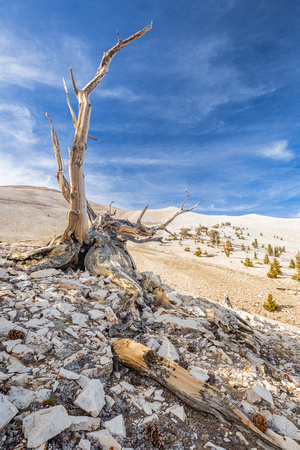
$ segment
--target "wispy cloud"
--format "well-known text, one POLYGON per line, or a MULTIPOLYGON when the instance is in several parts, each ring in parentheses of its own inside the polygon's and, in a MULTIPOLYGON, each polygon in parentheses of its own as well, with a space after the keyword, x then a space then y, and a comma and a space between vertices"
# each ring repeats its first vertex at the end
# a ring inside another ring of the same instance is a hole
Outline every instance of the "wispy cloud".
POLYGON ((270 145, 261 149, 261 155, 267 158, 274 159, 272 160, 277 160, 288 161, 294 158, 295 156, 292 151, 288 149, 288 144, 289 144, 287 140, 282 140, 270 144, 270 145))
POLYGON ((100 89, 96 91, 99 98, 112 99, 122 100, 125 101, 132 102, 140 100, 144 97, 138 95, 128 88, 122 87, 117 87, 114 89, 100 89))
POLYGON ((0 86, 14 85, 27 88, 33 89, 37 83, 48 85, 54 87, 61 87, 63 74, 67 74, 68 67, 72 64, 76 65, 76 72, 78 83, 85 84, 93 75, 92 70, 85 43, 78 38, 66 35, 61 35, 58 42, 54 37, 49 42, 46 40, 41 42, 28 33, 22 33, 21 29, 17 34, 3 28, 0 32, 0 86))

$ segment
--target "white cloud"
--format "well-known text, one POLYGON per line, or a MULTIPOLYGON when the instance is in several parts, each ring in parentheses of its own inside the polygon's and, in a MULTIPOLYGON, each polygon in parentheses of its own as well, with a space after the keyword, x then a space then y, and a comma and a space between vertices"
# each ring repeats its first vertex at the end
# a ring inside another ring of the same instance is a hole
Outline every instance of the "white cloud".
POLYGON ((111 89, 104 89, 100 88, 97 92, 98 97, 101 98, 117 99, 120 100, 127 101, 131 102, 140 100, 142 97, 136 94, 131 90, 127 88, 123 87, 117 87, 119 88, 111 89))
POLYGON ((273 143, 266 147, 261 150, 261 154, 265 157, 276 160, 286 160, 286 161, 290 160, 294 158, 294 154, 288 148, 288 141, 286 140, 281 140, 283 141, 278 141, 273 143))

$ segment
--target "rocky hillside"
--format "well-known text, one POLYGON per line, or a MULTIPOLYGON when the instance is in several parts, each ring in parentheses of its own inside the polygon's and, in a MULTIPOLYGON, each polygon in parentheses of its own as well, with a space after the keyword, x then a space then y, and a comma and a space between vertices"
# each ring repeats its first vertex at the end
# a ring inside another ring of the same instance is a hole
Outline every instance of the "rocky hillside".
POLYGON ((137 274, 146 295, 132 302, 129 296, 108 279, 95 277, 86 272, 54 269, 38 270, 15 264, 7 257, 19 244, 1 244, 0 265, 0 334, 1 338, 0 363, 0 449, 114 449, 223 449, 230 450, 270 448, 300 449, 300 378, 299 374, 300 334, 298 329, 277 324, 238 308, 232 308, 230 302, 221 305, 204 298, 195 298, 182 294, 163 284, 158 276, 152 273, 137 274), (182 383, 181 390, 168 389, 168 377, 161 376, 159 372, 151 377, 124 366, 113 350, 119 338, 127 338, 145 346, 151 357, 200 386, 199 395, 203 400, 202 410, 196 410, 189 405, 198 402, 184 394, 190 389, 188 383, 182 383), (210 395, 206 397, 201 391, 211 393, 219 399, 219 407, 212 407, 210 395), (233 415, 227 415, 223 412, 223 404, 233 415))

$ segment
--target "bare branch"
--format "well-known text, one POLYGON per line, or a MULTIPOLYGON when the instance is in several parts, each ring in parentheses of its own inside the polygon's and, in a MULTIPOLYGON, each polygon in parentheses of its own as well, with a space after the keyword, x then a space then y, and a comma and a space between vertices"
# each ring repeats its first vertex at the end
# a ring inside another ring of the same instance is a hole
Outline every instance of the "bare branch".
POLYGON ((187 199, 190 195, 187 190, 187 196, 180 209, 180 210, 175 213, 172 217, 168 219, 162 224, 155 227, 154 228, 155 232, 159 230, 165 230, 166 232, 166 228, 175 218, 184 213, 193 211, 198 205, 204 201, 204 200, 199 201, 199 202, 192 207, 188 209, 184 210, 183 207, 187 199))
POLYGON ((72 66, 70 66, 69 70, 72 82, 74 92, 75 92, 76 97, 78 97, 79 90, 78 89, 76 85, 76 83, 73 75, 72 66))
POLYGON ((104 77, 108 71, 110 63, 112 59, 117 53, 117 52, 130 43, 144 35, 148 31, 152 28, 152 23, 141 30, 124 40, 121 40, 118 32, 117 31, 118 39, 118 43, 104 54, 96 74, 94 78, 82 89, 89 95, 94 91, 101 82, 104 77))
POLYGON ((146 205, 138 218, 136 223, 138 228, 142 227, 141 226, 141 222, 142 218, 147 210, 149 206, 149 205, 150 204, 146 205))
MULTIPOLYGON (((73 124, 76 131, 77 124, 77 121, 76 116, 72 107, 70 103, 69 95, 68 90, 64 79, 63 77, 63 82, 66 93, 67 101, 71 113, 73 124)), ((98 139, 90 135, 88 135, 88 138, 98 141, 98 139)))

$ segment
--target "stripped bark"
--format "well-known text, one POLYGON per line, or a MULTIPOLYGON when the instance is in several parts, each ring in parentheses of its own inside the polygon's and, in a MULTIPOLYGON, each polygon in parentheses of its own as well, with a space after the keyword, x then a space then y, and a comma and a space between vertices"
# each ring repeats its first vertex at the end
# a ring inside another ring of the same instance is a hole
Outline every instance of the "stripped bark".
POLYGON ((143 374, 152 378, 171 391, 183 401, 194 409, 212 414, 223 422, 228 422, 243 426, 249 429, 262 439, 266 443, 276 449, 280 448, 275 441, 260 431, 222 392, 207 383, 199 381, 190 374, 171 359, 159 356, 156 352, 130 339, 115 339, 112 344, 113 350, 123 365, 138 371, 143 374))

